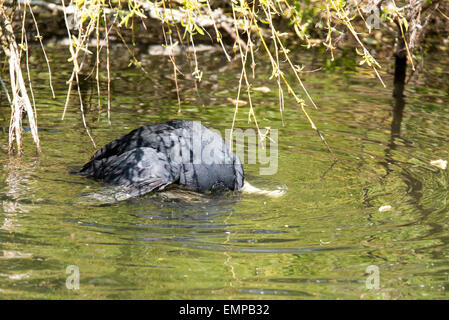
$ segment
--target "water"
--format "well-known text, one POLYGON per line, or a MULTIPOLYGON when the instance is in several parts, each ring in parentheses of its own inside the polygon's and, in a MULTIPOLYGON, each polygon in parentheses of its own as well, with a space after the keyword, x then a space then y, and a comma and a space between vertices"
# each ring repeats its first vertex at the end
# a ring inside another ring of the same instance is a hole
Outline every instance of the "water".
MULTIPOLYGON (((430 165, 430 160, 449 159, 448 138, 448 62, 431 56, 426 59, 426 70, 407 86, 404 110, 391 96, 392 78, 385 60, 382 75, 390 87, 385 89, 370 72, 352 66, 352 56, 339 57, 334 67, 304 74, 304 82, 320 109, 308 111, 339 159, 337 164, 290 98, 286 94, 285 127, 281 123, 276 85, 270 81, 267 60, 258 61, 255 86, 269 86, 271 93, 254 92, 253 101, 260 126, 279 129, 279 160, 277 174, 259 175, 260 164, 245 164, 247 179, 252 184, 268 190, 286 186, 288 192, 281 198, 239 193, 199 194, 172 188, 166 192, 120 202, 104 202, 87 197, 109 189, 102 183, 69 174, 84 164, 96 149, 90 141, 81 122, 76 90, 73 95, 65 120, 61 120, 70 69, 66 62, 68 54, 64 47, 47 48, 52 65, 56 99, 51 99, 45 65, 38 47, 32 49, 31 60, 43 155, 35 156, 30 135, 26 134, 26 155, 21 159, 7 157, 7 133, 10 111, 3 95, 0 103, 1 147, 0 196, 2 203, 0 218, 0 298, 101 299, 372 299, 447 298, 449 289, 448 172, 430 165), (76 266, 80 273, 80 290, 66 289, 67 266, 76 266), (379 289, 367 289, 366 282, 371 274, 370 265, 379 270, 379 289), (379 206, 391 205, 392 210, 379 212, 379 206)), ((111 126, 108 122, 105 98, 99 114, 94 80, 85 80, 81 84, 89 129, 98 147, 144 124, 176 118, 201 120, 204 125, 223 130, 231 125, 235 107, 226 99, 235 97, 240 67, 238 63, 229 64, 218 54, 201 53, 199 57, 204 74, 197 96, 192 80, 181 80, 182 115, 177 114, 177 101, 171 66, 165 57, 138 55, 149 74, 128 67, 127 51, 120 47, 113 54, 111 126)), ((324 55, 299 52, 293 60, 312 71, 327 64, 324 55)), ((250 128, 245 105, 238 116, 237 127, 250 128)), ((178 56, 177 61, 188 75, 188 63, 178 56)), ((100 89, 106 94, 105 71, 100 89)))

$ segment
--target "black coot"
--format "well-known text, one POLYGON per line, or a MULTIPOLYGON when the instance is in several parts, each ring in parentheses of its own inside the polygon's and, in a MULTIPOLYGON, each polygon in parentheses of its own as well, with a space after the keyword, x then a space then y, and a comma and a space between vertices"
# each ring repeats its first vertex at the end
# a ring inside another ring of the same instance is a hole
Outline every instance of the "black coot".
POLYGON ((161 190, 169 184, 178 184, 197 191, 204 191, 219 188, 227 188, 233 190, 242 189, 244 181, 244 171, 239 158, 229 150, 221 136, 205 127, 198 122, 182 120, 173 120, 167 122, 159 123, 141 127, 120 138, 113 141, 103 147, 93 155, 90 162, 84 165, 79 174, 101 180, 107 183, 123 186, 130 196, 138 196, 156 190, 161 190))

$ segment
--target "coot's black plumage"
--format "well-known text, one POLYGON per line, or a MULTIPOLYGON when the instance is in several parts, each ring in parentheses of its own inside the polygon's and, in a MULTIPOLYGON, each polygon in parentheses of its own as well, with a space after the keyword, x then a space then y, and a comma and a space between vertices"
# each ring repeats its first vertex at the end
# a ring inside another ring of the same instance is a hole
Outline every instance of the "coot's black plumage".
POLYGON ((197 191, 204 191, 223 187, 233 190, 242 189, 244 180, 244 171, 239 158, 229 150, 220 135, 208 129, 197 122, 182 120, 174 120, 166 122, 141 127, 118 139, 111 142, 96 152, 88 163, 83 166, 79 173, 85 176, 100 179, 107 183, 124 186, 131 196, 138 196, 156 190, 160 190, 171 184, 178 184, 197 191))

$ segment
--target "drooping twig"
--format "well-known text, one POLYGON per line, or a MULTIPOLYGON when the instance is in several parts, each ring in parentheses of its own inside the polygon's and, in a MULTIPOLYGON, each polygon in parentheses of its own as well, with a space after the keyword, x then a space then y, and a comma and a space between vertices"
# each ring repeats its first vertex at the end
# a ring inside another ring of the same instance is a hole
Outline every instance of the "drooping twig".
POLYGON ((52 94, 53 98, 55 98, 54 87, 53 89, 52 78, 52 74, 50 64, 42 41, 42 37, 39 31, 38 24, 37 22, 30 3, 32 1, 27 1, 28 6, 34 23, 37 35, 36 37, 39 40, 44 57, 46 61, 47 66, 49 75, 49 84, 52 94))
POLYGON ((0 75, 0 83, 6 95, 8 101, 11 105, 11 99, 9 95, 8 91, 0 75))
POLYGON ((23 153, 22 136, 22 114, 24 110, 27 115, 31 133, 35 144, 37 152, 41 152, 35 115, 27 91, 20 64, 20 55, 9 16, 7 14, 3 6, 0 6, 0 40, 2 48, 9 61, 9 69, 11 84, 12 99, 11 100, 11 118, 9 134, 9 142, 8 149, 11 154, 14 149, 14 140, 16 143, 16 149, 19 154, 23 153))

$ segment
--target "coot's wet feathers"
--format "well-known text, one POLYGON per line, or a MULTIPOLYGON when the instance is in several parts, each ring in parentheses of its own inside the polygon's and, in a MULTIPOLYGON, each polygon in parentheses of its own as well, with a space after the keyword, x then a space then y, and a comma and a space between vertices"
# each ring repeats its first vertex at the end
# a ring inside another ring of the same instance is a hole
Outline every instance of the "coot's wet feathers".
POLYGON ((155 190, 159 190, 170 184, 176 183, 198 191, 210 190, 217 187, 223 187, 235 190, 242 188, 244 179, 244 171, 239 158, 228 149, 220 135, 208 129, 197 122, 182 120, 173 120, 139 128, 122 137, 111 142, 96 152, 89 162, 80 170, 79 174, 103 180, 107 183, 124 186, 131 196, 138 196, 155 190))

